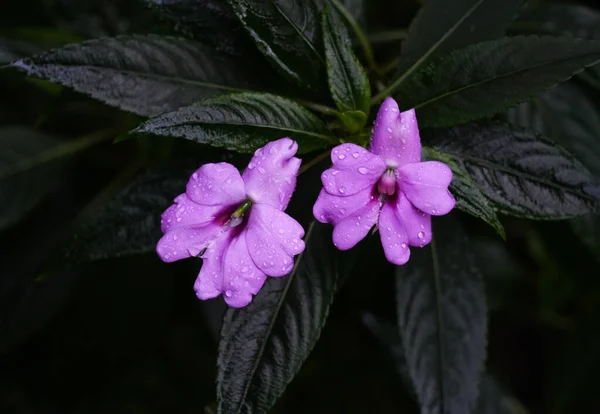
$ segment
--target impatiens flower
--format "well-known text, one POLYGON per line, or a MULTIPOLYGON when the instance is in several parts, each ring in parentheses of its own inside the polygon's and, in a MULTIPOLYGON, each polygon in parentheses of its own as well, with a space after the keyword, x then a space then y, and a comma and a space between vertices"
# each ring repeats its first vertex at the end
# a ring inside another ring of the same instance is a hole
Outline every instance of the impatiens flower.
POLYGON ((414 109, 400 113, 397 103, 389 97, 382 103, 377 116, 369 151, 355 144, 343 144, 334 148, 331 154, 333 166, 322 173, 323 188, 312 210, 317 220, 334 225, 333 242, 341 250, 350 249, 366 236, 371 228, 377 223, 386 258, 391 262, 398 265, 406 264, 410 255, 409 246, 423 246, 431 241, 431 215, 445 215, 455 206, 455 200, 447 189, 452 180, 452 172, 444 163, 433 161, 421 162, 421 143, 414 109))
POLYGON ((203 300, 215 297, 223 293, 226 302, 233 307, 242 307, 248 304, 263 285, 267 276, 279 277, 287 274, 293 269, 293 257, 304 250, 304 230, 300 224, 284 212, 294 190, 301 160, 295 157, 298 147, 296 142, 287 137, 270 143, 256 151, 242 176, 235 167, 227 163, 205 164, 194 172, 187 185, 186 192, 177 197, 174 204, 163 213, 161 223, 164 235, 157 244, 157 253, 164 262, 171 262, 190 257, 202 257, 203 264, 194 286, 197 297, 203 300))

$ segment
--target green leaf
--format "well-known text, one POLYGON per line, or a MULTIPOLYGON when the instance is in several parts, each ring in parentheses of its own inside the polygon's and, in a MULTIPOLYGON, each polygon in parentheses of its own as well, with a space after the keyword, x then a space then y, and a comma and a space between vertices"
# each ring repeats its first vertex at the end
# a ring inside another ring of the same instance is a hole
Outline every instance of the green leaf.
POLYGON ((150 35, 144 36, 139 35, 97 39, 78 44, 74 44, 12 63, 12 65, 28 74, 70 87, 108 104, 144 116, 154 116, 215 94, 251 86, 257 77, 250 71, 247 62, 217 52, 199 43, 188 40, 150 35))
MULTIPOLYGON (((361 111, 367 115, 370 111, 370 101, 371 93, 369 81, 366 72, 352 51, 349 38, 344 38, 345 31, 340 30, 340 25, 334 23, 328 9, 324 9, 322 23, 327 71, 330 92, 339 110, 343 112, 354 111, 361 111)), ((363 127, 363 123, 357 130, 363 127)))
POLYGON ((409 373, 423 414, 443 413, 448 414, 470 413, 476 402, 480 375, 484 366, 486 339, 487 308, 485 302, 485 292, 480 272, 475 266, 466 236, 455 218, 450 216, 435 220, 432 243, 424 248, 411 250, 411 259, 407 265, 397 268, 396 285, 398 317, 398 323, 409 373))
POLYGON ((455 196, 457 208, 473 216, 483 220, 495 229, 498 234, 504 239, 506 238, 504 227, 499 220, 495 211, 488 200, 466 170, 457 162, 445 154, 431 148, 423 147, 424 159, 441 161, 448 165, 451 169, 453 173, 453 180, 450 186, 451 193, 455 196))
MULTIPOLYGON (((509 110, 508 118, 511 123, 533 129, 543 134, 574 154, 596 177, 600 177, 600 112, 592 100, 579 88, 575 84, 565 83, 541 96, 537 99, 509 110)), ((600 242, 598 238, 600 227, 600 218, 594 215, 574 218, 570 223, 573 230, 588 247, 595 253, 600 251, 600 242)))
POLYGON ((366 23, 367 5, 367 0, 339 0, 341 4, 350 14, 358 24, 364 28, 366 23))
POLYGON ((444 127, 467 122, 474 119, 488 117, 505 110, 540 94, 588 66, 600 61, 600 41, 592 41, 563 38, 528 36, 519 36, 473 45, 439 58, 428 67, 412 78, 396 96, 403 110, 416 107, 421 126, 444 127))
POLYGON ((294 1, 274 0, 262 0, 258 1, 244 0, 228 0, 233 10, 260 50, 274 66, 282 72, 284 76, 298 84, 299 86, 318 91, 324 83, 321 79, 321 70, 323 59, 320 49, 321 37, 319 19, 321 9, 319 0, 298 0, 294 1))
POLYGON ((555 144, 532 131, 501 123, 492 123, 481 125, 470 125, 448 129, 443 131, 429 131, 428 143, 436 150, 455 160, 472 178, 497 210, 502 213, 532 219, 563 219, 600 211, 600 187, 592 175, 569 153, 555 144))
POLYGON ((29 168, 30 161, 38 158, 52 149, 57 147, 60 142, 52 137, 26 127, 2 127, 0 131, 0 231, 14 224, 29 213, 49 192, 56 183, 58 176, 58 170, 53 165, 46 165, 36 168, 29 168))
POLYGON ((357 133, 363 128, 367 121, 367 114, 361 111, 349 111, 338 113, 337 115, 345 130, 351 133, 357 133))
POLYGON ((316 343, 327 318, 330 306, 337 290, 339 279, 339 253, 331 242, 331 232, 326 226, 312 222, 306 237, 306 250, 298 257, 292 274, 279 278, 269 278, 259 293, 247 307, 239 309, 228 308, 222 329, 218 361, 217 394, 220 414, 253 414, 266 413, 272 406, 296 374, 316 343))
POLYGON ((237 93, 217 96, 154 118, 141 125, 135 132, 164 136, 180 137, 198 142, 241 152, 250 152, 270 141, 284 137, 289 137, 298 141, 304 152, 324 147, 333 142, 334 138, 329 133, 325 125, 314 115, 293 101, 275 95, 255 93, 237 93))
MULTIPOLYGON (((496 381, 492 375, 483 373, 479 385, 479 392, 476 407, 473 411, 473 414, 527 414, 527 411, 517 399, 496 381)), ((362 316, 363 322, 370 332, 377 338, 381 345, 390 355, 396 371, 403 380, 412 387, 409 376, 407 364, 404 355, 404 346, 395 326, 391 323, 378 320, 373 314, 368 313, 362 316)))
POLYGON ((236 55, 244 55, 247 51, 255 49, 226 0, 144 0, 156 13, 161 18, 172 23, 177 31, 188 37, 197 39, 223 52, 236 55))
POLYGON ((416 73, 426 67, 436 57, 472 44, 501 37, 514 18, 519 7, 523 4, 524 0, 455 0, 450 8, 445 0, 428 0, 410 25, 407 38, 403 43, 397 72, 401 75, 384 93, 377 95, 382 98, 392 94, 416 73))
MULTIPOLYGON (((518 26, 534 32, 557 35, 566 35, 580 38, 600 40, 600 12, 586 6, 574 4, 545 3, 534 9, 530 12, 521 17, 518 26)), ((600 89, 600 65, 596 65, 589 68, 581 74, 581 78, 587 81, 593 86, 600 89)))

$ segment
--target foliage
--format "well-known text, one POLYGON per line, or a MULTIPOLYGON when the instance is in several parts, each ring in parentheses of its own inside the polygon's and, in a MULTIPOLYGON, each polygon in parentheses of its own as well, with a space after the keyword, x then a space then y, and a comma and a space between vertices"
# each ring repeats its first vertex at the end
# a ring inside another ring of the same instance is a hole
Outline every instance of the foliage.
POLYGON ((0 16, 0 221, 0 412, 199 412, 228 414, 402 412, 433 414, 598 412, 592 376, 600 364, 599 331, 594 322, 600 311, 600 284, 597 277, 600 247, 600 12, 588 6, 516 0, 457 0, 450 9, 444 0, 386 2, 358 0, 183 0, 107 1, 38 0, 27 6, 13 1, 0 16), (304 224, 306 248, 287 277, 270 278, 248 307, 225 310, 220 300, 198 302, 191 287, 202 262, 195 260, 169 265, 161 264, 153 251, 161 235, 160 215, 183 190, 190 173, 206 162, 228 162, 242 168, 256 149, 283 136, 297 140, 303 164, 288 213, 304 224), (386 263, 375 233, 350 252, 339 252, 332 243, 330 227, 314 222, 311 210, 321 186, 320 174, 329 166, 329 151, 340 142, 368 146, 377 106, 391 95, 404 111, 415 107, 423 144, 423 159, 445 162, 453 171, 451 190, 458 207, 448 217, 434 218, 432 243, 414 251, 405 267, 386 263))

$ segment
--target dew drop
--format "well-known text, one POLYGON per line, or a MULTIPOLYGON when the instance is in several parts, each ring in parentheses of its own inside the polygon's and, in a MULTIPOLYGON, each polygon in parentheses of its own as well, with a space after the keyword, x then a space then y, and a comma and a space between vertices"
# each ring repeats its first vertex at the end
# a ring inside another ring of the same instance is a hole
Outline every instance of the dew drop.
POLYGON ((347 157, 343 154, 339 154, 338 157, 338 159, 342 160, 346 158, 347 157))
POLYGON ((407 246, 407 244, 406 243, 402 243, 401 246, 404 250, 407 246))
POLYGON ((419 231, 417 235, 419 239, 423 239, 425 235, 423 231, 419 231))
POLYGON ((246 273, 248 271, 248 267, 246 266, 245 266, 240 269, 242 273, 246 273))
POLYGON ((182 220, 182 218, 181 217, 177 217, 176 221, 179 222, 183 221, 182 220))
POLYGON ((360 153, 356 152, 352 154, 353 158, 355 158, 355 159, 359 157, 359 154, 360 153))
POLYGON ((388 126, 387 131, 388 133, 392 133, 392 129, 389 127, 388 126))
POLYGON ((265 174, 266 172, 266 170, 264 168, 260 167, 258 167, 258 171, 262 174, 265 174))
POLYGON ((286 231, 284 229, 279 229, 279 234, 282 234, 286 231))
POLYGON ((345 191, 345 187, 340 187, 338 191, 340 192, 338 193, 344 194, 346 190, 345 191))
POLYGON ((340 171, 338 170, 333 170, 331 173, 332 176, 337 176, 335 175, 339 174, 340 171))
POLYGON ((173 239, 175 242, 178 238, 177 235, 173 235, 173 239))
POLYGON ((225 292, 225 296, 227 297, 231 297, 232 296, 232 292, 230 290, 226 290, 225 292))
POLYGON ((192 175, 192 177, 195 181, 196 180, 198 179, 198 175, 195 171, 192 175))
POLYGON ((368 173, 368 169, 365 167, 361 167, 359 168, 358 169, 359 173, 364 175, 368 173))

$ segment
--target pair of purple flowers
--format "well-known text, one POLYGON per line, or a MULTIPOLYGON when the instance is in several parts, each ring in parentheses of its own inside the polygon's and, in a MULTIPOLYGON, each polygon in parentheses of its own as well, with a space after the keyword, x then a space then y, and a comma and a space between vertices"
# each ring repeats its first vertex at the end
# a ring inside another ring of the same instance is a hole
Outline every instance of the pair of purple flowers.
MULTIPOLYGON (((294 257, 304 250, 304 230, 298 222, 284 212, 294 191, 301 160, 295 157, 298 147, 296 141, 283 137, 257 150, 243 174, 228 163, 205 164, 192 175, 185 190, 162 215, 161 226, 164 235, 157 244, 157 252, 163 261, 170 262, 190 257, 202 257, 203 264, 194 286, 197 296, 204 300, 223 294, 227 304, 233 307, 245 307, 263 285, 267 276, 280 277, 290 273, 294 265, 294 257)), ((341 251, 354 247, 377 224, 386 257, 392 264, 404 265, 410 257, 410 246, 423 247, 431 241, 431 215, 445 215, 454 207, 455 201, 448 189, 453 173, 444 163, 433 161, 421 162, 421 144, 415 112, 411 110, 401 113, 396 102, 388 97, 379 109, 369 150, 354 144, 342 144, 331 150, 332 167, 322 173, 323 188, 313 208, 317 221, 334 224, 333 242, 341 251)))

